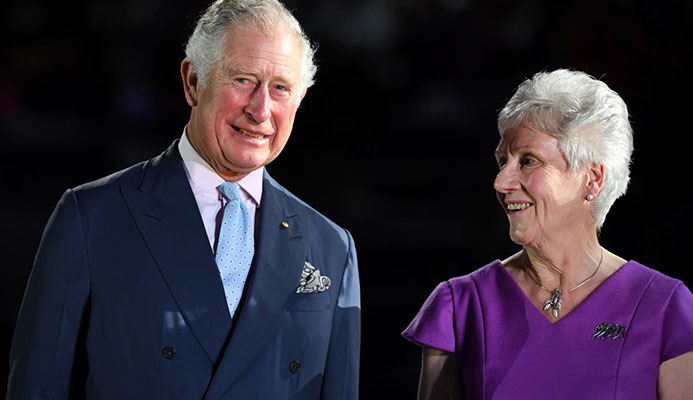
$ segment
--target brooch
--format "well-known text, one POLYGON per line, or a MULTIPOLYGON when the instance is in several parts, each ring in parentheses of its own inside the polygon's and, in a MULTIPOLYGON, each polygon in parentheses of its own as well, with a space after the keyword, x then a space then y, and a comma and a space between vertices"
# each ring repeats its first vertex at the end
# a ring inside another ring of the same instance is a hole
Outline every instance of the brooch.
POLYGON ((602 340, 605 338, 610 338, 614 340, 620 337, 625 339, 626 333, 626 326, 622 325, 604 322, 595 326, 595 333, 591 336, 596 340, 602 340))

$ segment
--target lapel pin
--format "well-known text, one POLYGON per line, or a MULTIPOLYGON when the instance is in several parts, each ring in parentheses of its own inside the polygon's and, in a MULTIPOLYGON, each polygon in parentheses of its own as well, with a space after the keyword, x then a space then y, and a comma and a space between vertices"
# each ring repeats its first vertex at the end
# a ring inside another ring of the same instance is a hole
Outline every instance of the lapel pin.
POLYGON ((328 289, 331 285, 331 281, 329 277, 321 275, 320 270, 316 268, 306 261, 302 270, 301 277, 298 288, 296 289, 296 293, 309 293, 322 292, 328 289))

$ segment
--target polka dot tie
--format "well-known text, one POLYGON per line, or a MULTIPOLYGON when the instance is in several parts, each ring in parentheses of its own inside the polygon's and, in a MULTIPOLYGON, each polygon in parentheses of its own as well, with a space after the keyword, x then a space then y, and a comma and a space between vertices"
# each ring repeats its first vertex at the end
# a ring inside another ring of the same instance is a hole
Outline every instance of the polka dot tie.
POLYGON ((239 304, 254 253, 253 224, 247 209, 241 200, 239 184, 232 182, 225 182, 217 187, 220 192, 228 201, 224 208, 217 246, 215 259, 221 276, 229 311, 232 318, 239 304))

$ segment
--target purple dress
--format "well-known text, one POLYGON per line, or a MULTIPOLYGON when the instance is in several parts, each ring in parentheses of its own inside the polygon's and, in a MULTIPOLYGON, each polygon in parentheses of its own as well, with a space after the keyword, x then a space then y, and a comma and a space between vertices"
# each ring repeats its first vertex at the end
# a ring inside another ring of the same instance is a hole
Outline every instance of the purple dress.
POLYGON ((404 337, 414 343, 456 353, 461 379, 469 399, 657 399, 658 366, 663 362, 693 350, 693 295, 683 283, 633 261, 626 263, 565 317, 553 324, 532 304, 499 260, 470 274, 441 283, 428 298, 416 317, 403 333, 404 337))

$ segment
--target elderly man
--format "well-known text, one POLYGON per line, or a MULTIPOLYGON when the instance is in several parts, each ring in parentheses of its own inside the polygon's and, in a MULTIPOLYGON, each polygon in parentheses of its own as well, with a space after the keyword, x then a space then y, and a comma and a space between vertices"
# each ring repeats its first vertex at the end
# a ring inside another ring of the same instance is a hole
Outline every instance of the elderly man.
POLYGON ((353 241, 350 234, 306 205, 272 179, 263 168, 280 154, 289 137, 297 109, 315 75, 312 48, 296 19, 276 0, 226 0, 213 3, 200 19, 186 47, 186 57, 181 67, 185 96, 191 108, 190 120, 182 135, 162 155, 112 175, 67 191, 50 219, 40 245, 19 317, 12 345, 8 398, 65 398, 76 394, 97 399, 340 399, 357 397, 360 332, 359 282, 353 241))

